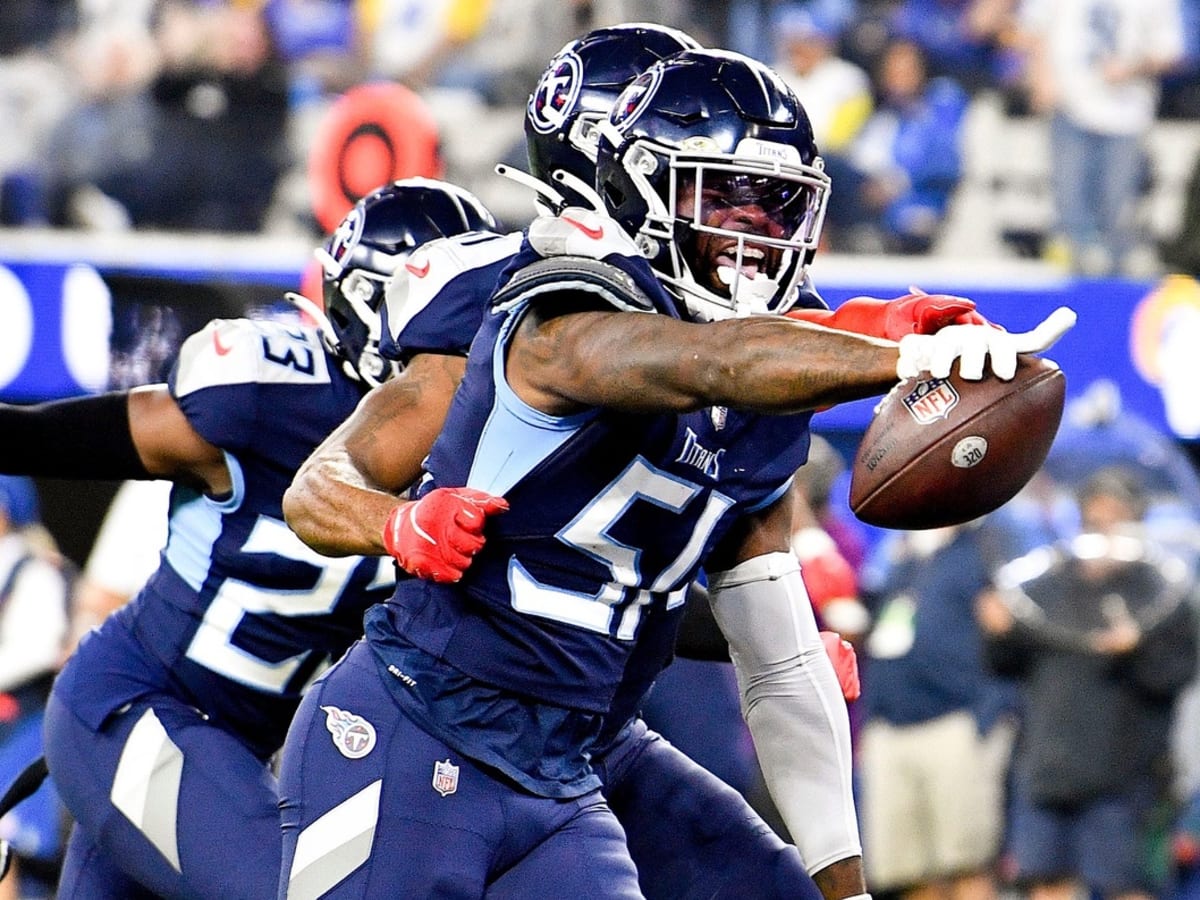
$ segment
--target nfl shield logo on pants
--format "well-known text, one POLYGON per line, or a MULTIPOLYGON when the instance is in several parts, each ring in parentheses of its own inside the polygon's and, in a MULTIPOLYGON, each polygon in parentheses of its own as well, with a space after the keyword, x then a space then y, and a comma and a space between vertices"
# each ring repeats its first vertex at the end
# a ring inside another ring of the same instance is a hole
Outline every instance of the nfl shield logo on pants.
POLYGON ((432 786, 444 797, 457 791, 459 767, 453 764, 448 760, 435 762, 432 786))

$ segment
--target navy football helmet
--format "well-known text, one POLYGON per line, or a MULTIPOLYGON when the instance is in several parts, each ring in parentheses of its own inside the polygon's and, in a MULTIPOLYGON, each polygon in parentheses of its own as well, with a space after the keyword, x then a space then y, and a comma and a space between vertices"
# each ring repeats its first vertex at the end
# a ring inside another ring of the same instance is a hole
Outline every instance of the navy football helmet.
POLYGON ((294 302, 317 319, 326 348, 341 361, 347 374, 374 387, 397 372, 397 364, 382 357, 378 351, 381 332, 380 310, 389 278, 417 247, 434 239, 475 231, 496 231, 497 221, 477 197, 466 190, 442 181, 417 177, 397 180, 362 197, 345 217, 324 246, 315 252, 322 267, 324 311, 293 296, 294 302))
POLYGON ((528 100, 524 124, 530 173, 545 185, 552 185, 561 197, 559 205, 598 207, 594 192, 597 136, 596 124, 603 119, 622 90, 652 64, 682 50, 701 46, 682 31, 650 23, 626 23, 596 29, 567 44, 552 58, 528 100))
POLYGON ((597 187, 608 213, 632 236, 690 318, 707 321, 738 315, 785 312, 796 303, 807 265, 818 245, 830 184, 816 147, 809 118, 792 90, 769 67, 739 54, 715 50, 688 50, 651 66, 622 93, 598 128, 597 187))

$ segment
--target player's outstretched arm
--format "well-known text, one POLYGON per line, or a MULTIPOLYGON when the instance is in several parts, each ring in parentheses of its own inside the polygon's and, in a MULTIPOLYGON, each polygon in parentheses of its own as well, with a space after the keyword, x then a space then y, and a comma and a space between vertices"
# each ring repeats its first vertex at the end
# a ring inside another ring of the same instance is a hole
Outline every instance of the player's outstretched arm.
POLYGON ((282 501, 286 522, 305 543, 324 555, 388 555, 384 540, 385 525, 398 503, 398 494, 421 476, 421 465, 441 427, 454 392, 465 369, 465 358, 449 355, 419 354, 396 376, 365 395, 355 412, 313 452, 296 474, 282 501))
POLYGON ((790 551, 791 499, 786 497, 772 507, 742 522, 711 558, 709 589, 714 616, 729 643, 742 700, 742 709, 754 741, 767 786, 810 873, 827 900, 841 900, 866 893, 852 786, 851 740, 848 715, 837 678, 818 630, 795 557, 790 551))
POLYGON ((964 378, 981 378, 987 362, 1001 379, 1014 376, 1017 354, 1046 350, 1074 324, 1074 313, 1061 308, 1033 331, 1015 335, 986 325, 953 325, 930 335, 909 335, 899 343, 827 328, 783 317, 759 316, 696 325, 661 315, 590 311, 543 317, 536 308, 525 316, 511 345, 507 373, 512 388, 529 404, 550 414, 566 414, 588 406, 605 406, 637 412, 687 412, 711 406, 727 406, 769 414, 815 409, 885 393, 902 376, 932 368, 935 376, 959 359, 964 378))
POLYGON ((191 482, 212 495, 229 492, 232 483, 221 451, 198 435, 164 385, 158 384, 122 392, 30 405, 0 405, 0 431, 6 438, 0 445, 0 472, 71 479, 164 479, 191 482))

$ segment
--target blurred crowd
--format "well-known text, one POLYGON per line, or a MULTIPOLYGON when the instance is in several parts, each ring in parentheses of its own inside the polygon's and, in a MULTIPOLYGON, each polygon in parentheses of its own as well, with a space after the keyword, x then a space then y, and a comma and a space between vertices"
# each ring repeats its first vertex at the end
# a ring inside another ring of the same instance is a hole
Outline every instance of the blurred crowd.
POLYGON ((234 232, 322 232, 312 197, 331 181, 351 186, 367 155, 328 157, 329 128, 322 125, 332 106, 358 85, 384 83, 409 87, 428 105, 445 141, 482 144, 487 155, 442 144, 439 159, 383 167, 367 188, 397 175, 441 174, 477 190, 498 158, 521 165, 520 109, 547 58, 568 40, 594 26, 640 19, 680 27, 706 45, 727 47, 771 63, 805 102, 834 184, 824 243, 832 251, 925 254, 935 246, 964 175, 964 135, 973 101, 986 94, 1012 116, 1045 120, 1055 221, 1032 249, 1086 275, 1143 274, 1160 261, 1189 272, 1198 267, 1186 224, 1200 202, 1189 202, 1169 240, 1147 231, 1136 210, 1156 177, 1143 140, 1160 119, 1200 120, 1200 4, 1195 0, 1112 3, 1124 16, 1082 16, 1080 4, 1030 0, 481 0, 9 0, 0 6, 0 115, 9 136, 0 152, 0 223, 103 229, 153 228, 234 232), (508 124, 490 138, 481 119, 497 110, 508 124))
MULTIPOLYGON (((1059 30, 1075 0, 641 0, 4 0, 0 5, 0 120, 9 126, 0 149, 0 223, 114 231, 134 229, 240 232, 327 230, 314 202, 313 150, 339 100, 366 84, 402 85, 428 104, 439 128, 480 108, 509 114, 497 155, 519 164, 520 107, 549 56, 571 37, 605 22, 645 19, 681 27, 701 41, 769 60, 803 99, 834 183, 825 250, 928 254, 938 238, 964 170, 962 134, 973 99, 1000 96, 1008 115, 1046 118, 1054 160, 1055 229, 1039 250, 1088 275, 1134 271, 1140 240, 1130 207, 1147 186, 1142 138, 1157 121, 1200 120, 1200 2, 1111 1, 1143 18, 1130 34, 1097 31, 1112 42, 1089 57, 1098 69, 1070 69, 1085 38, 1059 30)), ((1021 888, 1037 900, 1074 896, 1081 884, 1106 897, 1200 898, 1200 683, 1197 679, 1197 574, 1200 563, 1200 477, 1181 447, 1122 410, 1111 387, 1100 384, 1072 406, 1044 471, 1015 502, 979 523, 931 532, 872 532, 847 513, 845 454, 821 440, 802 471, 809 503, 794 540, 821 623, 855 643, 861 666, 862 696, 852 708, 868 876, 875 896, 938 894, 958 900, 988 900, 1003 888, 1021 888)), ((0 664, 30 663, 0 682, 0 743, 25 760, 49 678, 74 639, 133 593, 163 540, 144 523, 163 521, 161 493, 137 500, 122 492, 107 533, 146 535, 145 548, 98 536, 93 557, 78 576, 41 530, 30 484, 0 481, 0 664), (37 577, 42 604, 32 625, 18 587, 37 577), (46 594, 56 598, 47 629, 46 594)), ((722 662, 679 662, 656 688, 646 719, 680 747, 750 797, 776 827, 739 711, 731 670, 722 662), (696 667, 716 668, 726 694, 696 696, 696 667)), ((51 797, 33 810, 51 823, 6 819, 0 829, 34 864, 31 879, 52 877, 61 813, 51 797)), ((1199 273, 1200 251, 1184 222, 1177 243, 1159 248, 1168 265, 1199 273)), ((1200 219, 1200 173, 1184 216, 1200 219)), ((14 776, 0 749, 0 784, 14 776)), ((482 173, 448 172, 465 182, 482 173)))

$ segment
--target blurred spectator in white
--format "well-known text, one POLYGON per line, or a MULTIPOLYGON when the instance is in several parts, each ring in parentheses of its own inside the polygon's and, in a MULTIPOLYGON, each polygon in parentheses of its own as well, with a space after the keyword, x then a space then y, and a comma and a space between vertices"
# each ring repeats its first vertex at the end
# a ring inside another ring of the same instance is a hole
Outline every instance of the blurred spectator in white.
POLYGON ((968 97, 958 84, 947 77, 928 78, 924 51, 910 40, 891 40, 880 61, 876 75, 878 106, 851 145, 844 160, 834 156, 827 167, 833 182, 827 222, 834 250, 915 254, 928 252, 935 241, 962 173, 961 134, 968 97))
POLYGON ((166 481, 126 481, 118 488, 101 523, 74 589, 70 632, 64 653, 70 653, 81 637, 93 628, 99 626, 110 613, 122 606, 140 590, 159 564, 159 555, 167 540, 168 505, 171 483, 166 481))
POLYGON ((866 71, 836 54, 842 21, 828 16, 814 6, 786 3, 776 11, 772 31, 775 36, 777 51, 774 67, 801 100, 812 124, 817 145, 824 159, 841 153, 859 132, 870 114, 873 103, 870 78, 866 71))
MULTIPOLYGON (((6 786, 29 764, 42 754, 41 728, 44 708, 67 632, 69 582, 51 538, 39 524, 37 492, 31 479, 0 475, 0 785, 6 786)), ((29 899, 52 896, 63 845, 63 809, 52 786, 46 783, 33 795, 0 820, 0 837, 9 841, 14 853, 16 874, 8 877, 19 886, 19 897, 29 899)))
POLYGON ((1139 233, 1136 211, 1147 173, 1142 141, 1156 119, 1162 77, 1181 62, 1185 50, 1179 0, 1025 0, 1021 10, 1021 25, 1029 58, 1027 66, 1031 109, 1050 119, 1050 143, 1057 235, 1049 250, 1051 257, 1064 260, 1075 273, 1099 277, 1121 271, 1142 275, 1147 266, 1144 236, 1139 233))

